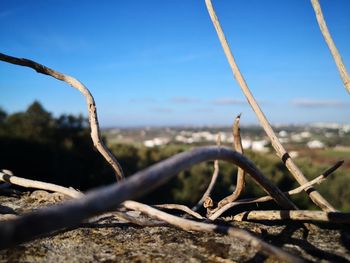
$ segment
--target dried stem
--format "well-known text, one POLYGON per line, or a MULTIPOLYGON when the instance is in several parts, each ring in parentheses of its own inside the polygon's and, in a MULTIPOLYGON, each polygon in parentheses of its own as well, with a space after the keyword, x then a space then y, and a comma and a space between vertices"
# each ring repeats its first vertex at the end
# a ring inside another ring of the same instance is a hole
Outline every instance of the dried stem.
POLYGON ((65 82, 71 86, 77 89, 85 96, 88 109, 90 127, 91 129, 91 137, 95 147, 111 166, 115 172, 117 180, 120 180, 124 178, 123 172, 121 167, 118 162, 114 156, 103 142, 101 137, 97 115, 97 110, 95 104, 94 98, 90 92, 81 82, 74 78, 56 71, 38 63, 31 60, 26 59, 22 58, 18 58, 10 56, 0 53, 0 60, 13 64, 28 67, 34 69, 36 72, 51 76, 57 79, 65 82))
POLYGON ((217 180, 217 178, 219 174, 219 167, 218 160, 215 160, 214 163, 214 171, 209 185, 207 189, 200 200, 198 202, 192 209, 194 211, 196 211, 201 208, 203 204, 207 197, 209 197, 212 191, 217 180))
POLYGON ((147 219, 143 219, 132 216, 122 212, 114 212, 110 215, 117 217, 117 218, 133 224, 146 227, 155 226, 162 226, 166 225, 164 222, 160 221, 151 221, 147 219))
POLYGON ((64 228, 77 226, 83 220, 92 216, 113 210, 121 203, 126 200, 136 198, 155 189, 169 180, 181 171, 188 168, 193 165, 204 161, 215 160, 223 160, 231 162, 239 166, 252 176, 274 199, 279 204, 285 209, 289 210, 295 208, 295 206, 288 197, 265 177, 255 166, 250 160, 238 153, 226 147, 210 147, 199 147, 187 152, 184 152, 171 157, 133 175, 119 183, 104 187, 87 193, 84 197, 72 200, 56 206, 40 209, 16 219, 5 222, 0 222, 0 249, 33 239, 40 235, 64 228))
MULTIPOLYGON (((273 200, 270 196, 263 196, 265 197, 254 198, 242 199, 238 201, 229 203, 220 208, 215 209, 211 211, 210 215, 207 217, 211 220, 215 220, 228 210, 236 206, 246 204, 265 202, 273 200)), ((288 196, 297 194, 314 185, 319 184, 320 184, 327 179, 326 178, 340 167, 344 162, 345 161, 338 161, 335 165, 328 169, 321 175, 319 176, 307 183, 294 189, 287 192, 284 194, 290 195, 288 196)))
POLYGON ((344 64, 337 48, 332 38, 325 21, 323 15, 321 7, 318 0, 311 0, 312 5, 315 12, 319 27, 327 44, 335 62, 345 87, 350 94, 350 79, 346 68, 344 64))
POLYGON ((201 219, 205 219, 200 214, 192 210, 186 206, 185 205, 173 204, 158 204, 160 205, 155 205, 153 206, 158 208, 165 209, 170 209, 182 211, 194 217, 194 218, 201 219))
MULTIPOLYGON (((301 186, 302 185, 308 182, 308 181, 297 166, 294 163, 287 152, 279 141, 267 119, 252 94, 247 84, 236 63, 226 39, 212 5, 211 0, 205 0, 206 5, 210 16, 216 30, 222 46, 226 56, 230 65, 235 78, 237 81, 247 99, 253 110, 256 114, 262 127, 263 127, 268 137, 270 138, 272 145, 276 151, 278 156, 282 159, 288 169, 301 186)), ((309 196, 313 202, 323 210, 328 211, 336 211, 315 189, 311 188, 307 188, 306 190, 309 196)))
POLYGON ((302 260, 282 250, 267 243, 247 232, 243 230, 231 227, 222 226, 192 221, 172 215, 168 214, 146 205, 132 201, 127 201, 123 203, 123 206, 129 209, 135 210, 164 221, 171 225, 175 226, 181 229, 188 231, 192 231, 209 232, 211 233, 216 232, 223 233, 248 243, 252 246, 266 255, 275 257, 284 262, 302 262, 302 260))
POLYGON ((0 181, 2 181, 16 185, 28 188, 33 188, 46 190, 61 193, 67 196, 74 198, 78 198, 83 196, 84 195, 80 192, 76 190, 49 183, 42 182, 18 177, 8 174, 9 173, 0 172, 0 181))
POLYGON ((305 221, 316 221, 338 223, 343 223, 350 224, 350 213, 334 212, 315 211, 305 210, 268 210, 264 211, 246 211, 230 217, 231 220, 239 221, 254 220, 284 220, 305 221))
MULTIPOLYGON (((207 197, 210 197, 210 195, 213 189, 218 177, 219 173, 219 165, 218 160, 215 160, 214 163, 214 171, 209 185, 207 189, 201 198, 195 206, 193 207, 192 208, 193 211, 196 211, 201 208, 207 197)), ((220 147, 221 145, 221 137, 220 133, 218 133, 217 138, 217 146, 220 147)))
MULTIPOLYGON (((222 208, 225 204, 230 203, 238 199, 241 194, 244 190, 245 186, 245 171, 242 169, 238 167, 236 188, 233 193, 230 195, 221 200, 218 204, 218 208, 222 208)), ((234 122, 233 129, 233 139, 234 137, 233 145, 235 150, 240 153, 243 154, 243 149, 241 140, 240 129, 239 125, 241 114, 239 114, 236 118, 234 122)))

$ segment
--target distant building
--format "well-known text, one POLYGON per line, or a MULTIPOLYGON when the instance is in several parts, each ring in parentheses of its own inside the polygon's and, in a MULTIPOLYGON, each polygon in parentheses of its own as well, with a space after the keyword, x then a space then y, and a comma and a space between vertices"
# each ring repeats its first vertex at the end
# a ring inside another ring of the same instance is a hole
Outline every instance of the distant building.
POLYGON ((307 144, 307 147, 311 149, 320 149, 325 147, 324 143, 318 140, 311 140, 313 141, 309 141, 307 144))
POLYGON ((252 145, 251 147, 253 151, 260 152, 267 152, 270 150, 265 146, 269 143, 265 140, 262 140, 258 141, 254 141, 253 140, 252 145))
POLYGON ((297 158, 299 155, 300 154, 296 151, 290 151, 289 154, 290 157, 293 158, 297 158))
POLYGON ((305 132, 301 132, 300 135, 302 138, 310 138, 311 137, 311 133, 308 131, 303 131, 305 132))
POLYGON ((176 141, 188 144, 192 144, 194 142, 191 136, 190 138, 189 138, 182 135, 177 135, 175 138, 176 141))
POLYGON ((299 133, 294 134, 296 133, 292 134, 291 136, 291 140, 295 142, 301 142, 303 139, 299 133))
POLYGON ((282 130, 279 132, 279 136, 282 137, 287 137, 288 136, 288 132, 284 131, 286 130, 282 130))
POLYGON ((169 141, 169 139, 167 138, 159 138, 157 137, 151 140, 145 140, 144 142, 144 146, 151 148, 156 146, 160 146, 168 143, 169 141))
POLYGON ((250 149, 252 144, 252 140, 248 139, 243 139, 241 140, 243 149, 250 149))
POLYGON ((250 149, 257 152, 268 152, 269 150, 266 146, 268 143, 268 141, 264 140, 253 141, 250 139, 242 139, 242 145, 243 149, 250 149))

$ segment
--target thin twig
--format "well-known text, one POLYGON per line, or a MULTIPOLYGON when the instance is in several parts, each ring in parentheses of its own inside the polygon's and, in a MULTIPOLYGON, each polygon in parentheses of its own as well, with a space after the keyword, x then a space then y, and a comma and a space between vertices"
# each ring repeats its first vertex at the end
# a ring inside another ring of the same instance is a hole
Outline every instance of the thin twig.
POLYGON ((350 224, 350 213, 336 212, 313 211, 307 210, 266 210, 262 211, 246 211, 230 217, 230 219, 235 221, 258 220, 266 220, 270 221, 279 220, 308 221, 315 221, 337 223, 343 223, 350 224))
MULTIPOLYGON (((207 217, 211 220, 215 220, 228 210, 239 205, 256 203, 265 202, 273 200, 270 196, 262 196, 264 197, 242 199, 238 201, 229 203, 220 208, 212 210, 209 216, 207 217)), ((297 194, 314 185, 319 184, 320 184, 327 179, 326 178, 340 167, 344 162, 345 161, 338 161, 337 163, 330 168, 326 170, 323 174, 319 176, 305 184, 287 192, 284 193, 288 195, 290 195, 289 196, 297 194)))
MULTIPOLYGON (((218 208, 220 208, 224 206, 224 205, 228 203, 233 202, 238 199, 241 194, 244 190, 245 186, 245 171, 239 167, 238 166, 236 187, 233 193, 230 195, 221 200, 218 204, 218 208)), ((234 122, 233 129, 233 135, 234 139, 233 144, 235 150, 240 153, 243 154, 243 149, 241 140, 240 129, 239 125, 241 114, 239 114, 236 118, 234 122)))
MULTIPOLYGON (((215 160, 214 163, 214 171, 209 185, 207 189, 201 198, 195 206, 193 207, 192 208, 193 211, 196 211, 201 208, 207 197, 209 197, 213 189, 218 177, 219 173, 219 164, 218 160, 215 160)), ((221 145, 221 137, 220 133, 218 133, 216 143, 217 141, 217 146, 220 147, 221 145)))
POLYGON ((203 219, 205 218, 198 213, 192 210, 188 207, 184 205, 174 204, 160 204, 158 205, 153 205, 154 207, 164 209, 170 209, 182 211, 194 217, 195 218, 199 219, 203 219))
POLYGON ((209 185, 207 189, 200 200, 198 202, 192 209, 194 211, 196 211, 201 208, 203 204, 207 197, 209 197, 212 191, 217 180, 218 174, 219 176, 219 167, 218 160, 215 160, 214 163, 214 171, 209 185))
POLYGON ((248 232, 241 229, 198 222, 193 221, 189 220, 165 213, 149 206, 139 203, 132 201, 124 201, 123 206, 129 209, 135 210, 164 221, 171 225, 175 226, 181 229, 188 231, 194 231, 207 232, 211 233, 216 232, 223 233, 248 243, 253 247, 260 251, 266 255, 275 257, 284 262, 303 262, 302 260, 280 249, 269 244, 254 236, 248 232))
POLYGON ((256 167, 251 161, 244 156, 226 147, 220 147, 209 146, 205 147, 199 147, 187 152, 183 152, 169 158, 131 176, 119 183, 104 187, 87 193, 84 197, 72 200, 60 205, 50 207, 36 210, 17 219, 0 223, 0 249, 4 248, 30 240, 40 235, 64 228, 77 226, 83 220, 92 216, 113 210, 121 203, 126 200, 139 197, 149 192, 170 180, 173 176, 195 164, 205 161, 214 160, 224 160, 235 164, 246 170, 264 189, 268 193, 275 198, 273 199, 286 210, 294 209, 295 205, 290 200, 284 193, 267 179, 256 167))
POLYGON ((110 214, 120 219, 126 221, 126 222, 141 226, 147 227, 154 226, 162 226, 167 225, 162 221, 148 220, 135 217, 123 212, 114 212, 110 214))
POLYGON ((325 21, 324 18, 321 7, 318 0, 311 0, 312 5, 315 12, 319 27, 325 40, 332 55, 336 65, 340 74, 345 87, 350 94, 350 80, 349 75, 340 55, 338 50, 332 38, 325 21))
POLYGON ((63 187, 58 185, 43 182, 34 180, 27 179, 15 176, 8 174, 9 173, 0 172, 0 181, 2 181, 16 185, 28 188, 33 188, 51 191, 61 193, 67 196, 74 198, 78 198, 83 196, 83 194, 75 189, 63 187))
MULTIPOLYGON (((267 119, 257 103, 248 86, 236 63, 221 27, 212 5, 211 0, 205 0, 206 5, 222 46, 226 56, 230 65, 235 78, 237 81, 247 99, 253 110, 256 114, 259 121, 261 125, 270 139, 272 144, 278 155, 285 164, 288 169, 301 186, 302 185, 308 182, 308 181, 300 170, 295 164, 285 149, 279 141, 267 119)), ((307 192, 312 201, 324 211, 336 211, 319 193, 312 188, 307 188, 307 192)))
POLYGON ((10 56, 0 53, 0 60, 13 64, 28 67, 34 69, 36 72, 51 76, 57 79, 65 82, 71 86, 77 89, 85 96, 88 110, 90 127, 91 129, 91 137, 95 147, 105 159, 109 163, 113 169, 116 175, 117 180, 120 180, 124 178, 123 172, 121 167, 114 155, 112 154, 104 143, 101 137, 97 115, 97 111, 94 99, 90 92, 81 82, 74 78, 70 76, 66 75, 54 70, 47 67, 34 61, 22 58, 18 58, 10 56))

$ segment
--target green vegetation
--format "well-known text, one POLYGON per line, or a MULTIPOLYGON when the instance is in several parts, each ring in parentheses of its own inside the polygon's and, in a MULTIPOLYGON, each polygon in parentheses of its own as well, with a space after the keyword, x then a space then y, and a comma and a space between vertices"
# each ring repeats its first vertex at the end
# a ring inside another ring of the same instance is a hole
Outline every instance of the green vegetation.
POLYGON ((25 112, 21 112, 8 115, 3 111, 1 111, 0 134, 0 169, 8 169, 14 172, 15 175, 26 178, 39 180, 85 189, 113 182, 113 174, 98 153, 94 151, 87 126, 87 120, 81 116, 63 115, 55 118, 48 112, 44 109, 40 103, 34 102, 25 112))
MULTIPOLYGON (((34 102, 26 111, 9 115, 0 108, 0 169, 8 169, 13 171, 16 176, 51 182, 84 190, 114 182, 113 172, 101 156, 94 149, 90 138, 87 120, 81 116, 63 115, 55 118, 41 106, 39 102, 34 102)), ((207 162, 195 166, 170 181, 164 186, 143 198, 143 201, 150 203, 180 203, 193 206, 200 198, 209 183, 213 170, 213 162, 207 162)), ((112 152, 116 155, 126 174, 128 176, 157 162, 178 153, 190 149, 189 145, 174 144, 152 148, 147 148, 141 145, 120 143, 110 145, 112 152)), ((345 211, 350 211, 350 192, 348 188, 350 181, 350 168, 346 165, 329 178, 327 183, 317 186, 321 193, 334 204, 336 208, 345 211)), ((284 166, 274 154, 263 154, 247 151, 246 155, 260 168, 262 172, 278 185, 281 189, 286 191, 298 186, 284 166)), ((237 168, 229 163, 220 162, 220 170, 219 177, 212 196, 214 200, 218 201, 233 191, 236 178, 237 168)), ((297 159, 298 165, 308 178, 314 178, 331 166, 322 159, 321 163, 305 154, 302 158, 297 159)), ((265 194, 248 175, 244 197, 260 196, 265 194)), ((292 198, 302 208, 315 209, 304 193, 292 198)), ((334 157, 341 158, 341 153, 324 150, 319 153, 322 158, 330 158, 332 163, 334 157)), ((272 206, 273 203, 259 206, 272 206)))

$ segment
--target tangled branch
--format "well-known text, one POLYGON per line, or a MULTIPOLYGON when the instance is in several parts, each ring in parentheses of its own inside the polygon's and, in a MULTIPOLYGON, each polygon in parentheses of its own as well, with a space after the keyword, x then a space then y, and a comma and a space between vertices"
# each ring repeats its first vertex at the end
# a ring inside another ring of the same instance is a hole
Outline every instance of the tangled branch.
POLYGON ((302 260, 288 253, 265 242, 254 236, 246 231, 239 229, 231 227, 222 226, 200 222, 196 222, 168 214, 153 208, 149 206, 132 201, 127 201, 123 203, 124 207, 141 212, 166 222, 179 228, 189 231, 216 232, 223 233, 249 243, 249 244, 265 254, 270 256, 274 256, 280 260, 284 262, 303 262, 302 260))
MULTIPOLYGON (((262 196, 264 197, 254 198, 242 199, 238 201, 232 202, 229 203, 223 206, 213 210, 211 212, 208 216, 210 220, 215 220, 228 210, 239 205, 257 203, 265 202, 273 200, 270 196, 262 196)), ((337 163, 330 168, 326 170, 323 174, 319 176, 307 183, 285 193, 285 194, 289 196, 294 195, 300 193, 311 186, 318 184, 320 184, 325 181, 327 177, 337 170, 344 162, 345 161, 338 161, 337 163)))
MULTIPOLYGON (((235 61, 228 43, 222 29, 211 2, 211 0, 205 0, 206 5, 210 16, 214 26, 216 30, 220 41, 233 73, 235 78, 237 81, 248 101, 256 115, 261 125, 270 139, 272 144, 278 155, 285 164, 288 169, 301 186, 309 181, 306 178, 290 157, 288 153, 278 139, 266 117, 260 108, 249 88, 235 61)), ((336 209, 330 205, 328 201, 321 196, 315 189, 311 188, 304 189, 308 194, 312 201, 324 211, 336 211, 336 209)))

